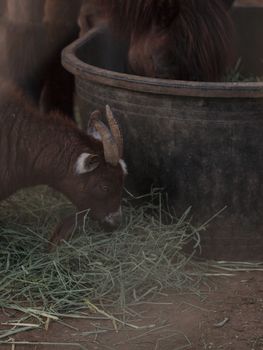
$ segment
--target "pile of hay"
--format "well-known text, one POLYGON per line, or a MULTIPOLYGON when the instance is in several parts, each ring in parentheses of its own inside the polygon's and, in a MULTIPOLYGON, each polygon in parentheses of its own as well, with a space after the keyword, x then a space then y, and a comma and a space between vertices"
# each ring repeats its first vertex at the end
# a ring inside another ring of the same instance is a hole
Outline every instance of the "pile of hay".
POLYGON ((155 204, 158 193, 151 194, 146 205, 136 207, 131 205, 129 200, 125 200, 124 211, 125 220, 121 228, 110 234, 102 231, 92 223, 87 215, 85 222, 78 228, 70 241, 65 242, 51 253, 47 251, 48 238, 54 227, 59 221, 60 216, 72 211, 71 205, 63 198, 54 194, 51 190, 42 187, 34 190, 23 191, 0 205, 0 307, 18 309, 27 306, 39 308, 54 313, 71 312, 91 303, 97 304, 125 306, 127 302, 132 300, 139 301, 165 288, 196 290, 198 283, 198 275, 201 270, 190 258, 199 247, 199 233, 204 227, 194 228, 188 221, 188 211, 182 218, 178 219, 163 208, 161 199, 155 204), (184 255, 183 248, 192 241, 193 253, 189 256, 184 255))

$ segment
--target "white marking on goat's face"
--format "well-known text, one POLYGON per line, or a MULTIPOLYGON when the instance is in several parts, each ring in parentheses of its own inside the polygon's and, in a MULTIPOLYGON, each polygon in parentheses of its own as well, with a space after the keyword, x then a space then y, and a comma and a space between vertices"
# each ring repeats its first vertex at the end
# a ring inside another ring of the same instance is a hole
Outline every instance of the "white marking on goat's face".
POLYGON ((75 165, 75 171, 77 175, 79 175, 87 173, 92 171, 98 167, 99 163, 96 159, 97 157, 98 156, 89 153, 83 152, 78 158, 75 165))
POLYGON ((122 159, 119 160, 119 164, 120 164, 124 174, 125 175, 129 174, 128 173, 127 166, 124 160, 122 159))
POLYGON ((122 210, 120 206, 119 209, 115 212, 109 214, 104 218, 104 222, 109 225, 112 226, 118 226, 120 224, 122 216, 122 210))
POLYGON ((86 173, 85 163, 87 158, 91 155, 88 153, 82 153, 78 158, 76 163, 75 166, 75 170, 77 175, 86 173))

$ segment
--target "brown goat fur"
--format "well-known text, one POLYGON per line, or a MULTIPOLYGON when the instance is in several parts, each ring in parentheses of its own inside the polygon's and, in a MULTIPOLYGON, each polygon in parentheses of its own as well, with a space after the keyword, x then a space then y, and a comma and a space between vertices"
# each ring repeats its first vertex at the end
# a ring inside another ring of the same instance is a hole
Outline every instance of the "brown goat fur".
POLYGON ((228 13, 228 8, 234 0, 100 0, 101 5, 108 16, 112 26, 121 35, 125 35, 130 42, 128 57, 131 71, 136 74, 162 78, 171 78, 183 80, 191 80, 214 81, 220 80, 227 69, 231 65, 234 54, 232 37, 233 31, 232 22, 228 13))
MULTIPOLYGON (((52 112, 47 115, 42 114, 38 109, 29 103, 23 93, 11 83, 7 81, 0 80, 0 161, 1 165, 0 180, 0 201, 22 188, 42 184, 46 184, 62 193, 69 198, 79 211, 89 209, 91 216, 100 222, 113 226, 117 224, 120 218, 120 205, 124 176, 124 171, 120 162, 114 166, 106 162, 104 156, 104 151, 102 143, 78 129, 74 122, 58 113, 52 112), (87 170, 88 164, 83 163, 84 170, 80 172, 77 171, 76 165, 83 154, 88 154, 96 158, 97 166, 87 170)), ((65 220, 57 229, 51 241, 56 242, 68 235, 75 221, 74 215, 65 220)))
POLYGON ((62 68, 60 61, 61 50, 68 44, 78 37, 79 27, 78 29, 77 20, 82 0, 7 0, 7 6, 4 24, 5 33, 6 63, 7 68, 6 78, 11 79, 27 93, 38 106, 41 100, 43 111, 49 111, 55 109, 59 110, 68 115, 73 116, 73 92, 74 86, 72 77, 67 71, 62 68))

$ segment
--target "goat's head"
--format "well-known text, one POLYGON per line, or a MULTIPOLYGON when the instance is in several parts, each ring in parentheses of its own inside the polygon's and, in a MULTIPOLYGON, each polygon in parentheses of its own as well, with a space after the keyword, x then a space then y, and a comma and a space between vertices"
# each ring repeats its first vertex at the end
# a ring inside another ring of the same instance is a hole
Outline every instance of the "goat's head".
MULTIPOLYGON (((104 228, 110 230, 116 228, 120 223, 122 215, 121 205, 121 201, 124 179, 127 172, 125 163, 122 159, 123 147, 123 142, 120 130, 116 121, 113 116, 109 106, 107 106, 105 111, 110 129, 99 119, 100 111, 93 112, 90 118, 88 129, 88 135, 85 135, 83 144, 77 154, 72 157, 70 168, 66 175, 61 180, 58 189, 68 197, 77 208, 81 216, 87 213, 98 222, 102 224, 104 228)), ((72 231, 76 218, 72 216, 63 221, 56 230, 51 240, 54 243, 58 242, 61 238, 65 239, 72 231)))
POLYGON ((121 34, 125 32, 130 43, 128 55, 128 61, 131 73, 151 77, 185 80, 201 80, 208 81, 219 80, 232 62, 232 51, 233 43, 231 42, 232 22, 228 13, 228 8, 234 0, 124 0, 101 0, 108 10, 112 25, 121 34))
POLYGON ((233 29, 231 20, 224 2, 221 0, 186 0, 171 2, 159 10, 147 30, 131 31, 130 47, 128 55, 129 64, 132 72, 142 75, 161 78, 170 78, 182 80, 192 80, 215 81, 220 80, 232 62, 233 54, 232 50, 233 46, 233 42, 231 42, 233 29), (170 5, 170 10, 166 8, 170 5))
POLYGON ((73 189, 72 200, 76 205, 80 211, 89 209, 92 217, 109 227, 114 227, 120 223, 121 215, 121 200, 124 178, 126 171, 126 166, 122 159, 123 149, 123 142, 120 130, 116 121, 114 118, 109 106, 106 106, 106 115, 110 129, 99 119, 100 111, 93 112, 89 120, 88 131, 89 137, 92 137, 94 142, 102 145, 103 152, 100 153, 87 151, 80 154, 77 159, 74 166, 74 178, 76 186, 79 190, 73 189))

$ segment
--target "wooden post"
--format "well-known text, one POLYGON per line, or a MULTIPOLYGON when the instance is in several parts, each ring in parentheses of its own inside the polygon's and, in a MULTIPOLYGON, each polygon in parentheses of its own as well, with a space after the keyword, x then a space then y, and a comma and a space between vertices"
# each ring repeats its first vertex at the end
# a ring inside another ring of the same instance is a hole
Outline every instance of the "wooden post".
POLYGON ((42 22, 44 14, 44 8, 45 0, 8 0, 7 5, 7 15, 8 19, 12 22, 21 23, 37 23, 42 22))

